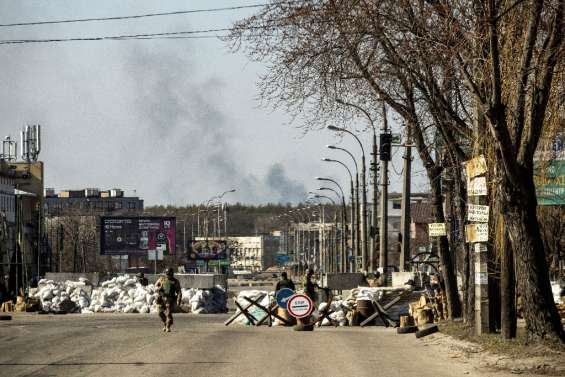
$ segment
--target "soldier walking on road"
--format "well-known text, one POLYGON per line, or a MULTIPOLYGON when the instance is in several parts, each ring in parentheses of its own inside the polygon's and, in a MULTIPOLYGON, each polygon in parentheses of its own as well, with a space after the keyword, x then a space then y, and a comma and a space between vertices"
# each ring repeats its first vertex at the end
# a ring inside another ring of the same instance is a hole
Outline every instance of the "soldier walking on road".
POLYGON ((161 276, 155 284, 156 291, 158 294, 157 301, 159 317, 160 317, 164 325, 163 331, 170 332, 173 324, 173 318, 172 314, 177 304, 180 305, 182 298, 182 293, 180 283, 174 276, 174 272, 172 268, 168 268, 165 272, 165 276, 161 276))

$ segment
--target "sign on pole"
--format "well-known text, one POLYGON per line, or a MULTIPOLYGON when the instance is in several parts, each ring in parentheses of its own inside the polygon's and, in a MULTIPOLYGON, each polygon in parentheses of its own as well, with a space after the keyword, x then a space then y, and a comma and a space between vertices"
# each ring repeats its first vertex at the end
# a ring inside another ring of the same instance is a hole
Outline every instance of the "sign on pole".
POLYGON ((540 164, 536 162, 534 169, 534 181, 536 188, 536 193, 538 205, 561 205, 565 204, 565 160, 555 160, 549 162, 545 168, 540 164))
POLYGON ((446 230, 445 223, 429 223, 428 226, 428 235, 431 237, 446 236, 446 230))
POLYGON ((276 292, 275 297, 277 303, 279 307, 283 309, 287 309, 287 305, 288 301, 295 293, 292 289, 288 288, 283 288, 276 292))
POLYGON ((301 294, 296 294, 288 299, 287 304, 287 309, 290 315, 298 319, 308 317, 312 313, 313 309, 313 303, 311 299, 307 295, 301 294))
POLYGON ((466 172, 467 178, 469 179, 486 173, 487 169, 486 168, 486 161, 483 155, 477 157, 467 161, 464 164, 466 172))
POLYGON ((478 205, 468 204, 468 211, 467 215, 468 221, 477 222, 488 222, 489 220, 489 206, 483 205, 478 205))
POLYGON ((468 179, 467 182, 467 192, 468 196, 486 196, 487 194, 487 190, 486 177, 482 176, 478 177, 476 177, 468 179))
POLYGON ((476 224, 469 224, 465 226, 466 232, 466 243, 483 242, 488 242, 488 223, 478 223, 476 224))
POLYGON ((399 133, 393 133, 391 134, 392 136, 391 143, 394 144, 401 144, 401 134, 399 133))
POLYGON ((158 249, 156 250, 148 250, 147 252, 148 260, 154 261, 155 260, 163 260, 163 251, 162 249, 158 249))

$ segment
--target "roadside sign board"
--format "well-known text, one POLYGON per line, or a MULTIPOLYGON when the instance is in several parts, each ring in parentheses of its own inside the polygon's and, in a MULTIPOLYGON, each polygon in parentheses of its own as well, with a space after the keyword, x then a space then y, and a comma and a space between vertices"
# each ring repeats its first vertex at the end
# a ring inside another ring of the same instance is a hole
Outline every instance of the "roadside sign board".
POLYGON ((487 194, 487 190, 486 177, 482 176, 478 177, 476 177, 468 179, 467 184, 467 194, 470 196, 486 196, 487 194))
POLYGON ((483 155, 477 157, 467 161, 464 164, 466 172, 467 178, 469 179, 486 173, 487 169, 486 168, 486 161, 483 155))
POLYGON ((401 144, 402 138, 400 133, 393 133, 392 135, 391 144, 401 144))
POLYGON ((276 292, 275 296, 278 306, 283 309, 287 309, 287 303, 288 301, 295 293, 292 289, 288 288, 283 288, 276 292))
POLYGON ((277 255, 276 258, 277 264, 285 264, 289 263, 290 259, 289 255, 277 255))
POLYGON ((478 205, 468 204, 468 211, 467 215, 468 221, 477 222, 488 222, 489 220, 489 206, 483 205, 478 205))
POLYGON ((534 181, 536 188, 536 193, 538 205, 561 205, 565 204, 565 160, 555 160, 548 162, 544 168, 538 162, 534 167, 534 181))
POLYGON ((486 272, 475 272, 475 285, 484 285, 488 284, 488 273, 486 272))
POLYGON ((446 236, 446 230, 445 223, 429 223, 428 226, 428 232, 430 237, 446 236))
POLYGON ((475 224, 469 224, 465 226, 466 232, 466 240, 469 244, 469 242, 488 242, 488 223, 479 223, 475 224))
POLYGON ((154 261, 157 257, 157 260, 163 260, 163 251, 162 249, 159 249, 155 250, 148 250, 147 252, 148 260, 154 261))
POLYGON ((295 294, 288 299, 287 304, 287 309, 290 315, 298 319, 308 317, 312 313, 313 309, 313 303, 311 299, 307 296, 303 294, 295 294))

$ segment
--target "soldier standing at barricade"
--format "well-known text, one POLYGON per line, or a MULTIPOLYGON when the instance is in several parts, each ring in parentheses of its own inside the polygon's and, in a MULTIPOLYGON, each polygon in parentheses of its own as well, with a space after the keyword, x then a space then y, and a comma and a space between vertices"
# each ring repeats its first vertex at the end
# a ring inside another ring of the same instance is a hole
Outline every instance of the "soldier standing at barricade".
POLYGON ((315 290, 318 286, 316 283, 312 282, 313 271, 312 269, 308 269, 303 281, 304 288, 304 292, 315 304, 317 295, 315 290))
POLYGON ((295 286, 294 282, 290 279, 289 280, 286 272, 282 272, 281 275, 281 280, 277 283, 275 291, 278 291, 284 288, 287 288, 292 290, 295 291, 295 286))
POLYGON ((137 276, 138 279, 137 279, 140 284, 145 287, 148 286, 149 283, 147 278, 145 277, 143 272, 140 272, 137 276))
POLYGON ((155 285, 156 292, 158 293, 157 302, 159 316, 164 324, 163 331, 170 332, 173 324, 173 318, 172 314, 176 305, 180 305, 182 299, 182 295, 180 283, 178 279, 174 278, 174 273, 172 268, 168 268, 165 272, 166 276, 161 276, 158 280, 155 285))

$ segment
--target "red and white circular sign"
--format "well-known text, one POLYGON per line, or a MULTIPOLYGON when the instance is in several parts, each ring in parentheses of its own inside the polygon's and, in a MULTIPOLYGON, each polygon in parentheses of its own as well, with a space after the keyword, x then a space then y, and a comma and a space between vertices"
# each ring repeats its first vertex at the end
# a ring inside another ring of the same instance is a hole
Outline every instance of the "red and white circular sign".
POLYGON ((314 305, 311 299, 307 296, 303 294, 295 294, 288 299, 287 304, 287 309, 290 315, 296 318, 303 318, 308 316, 313 312, 314 305))

